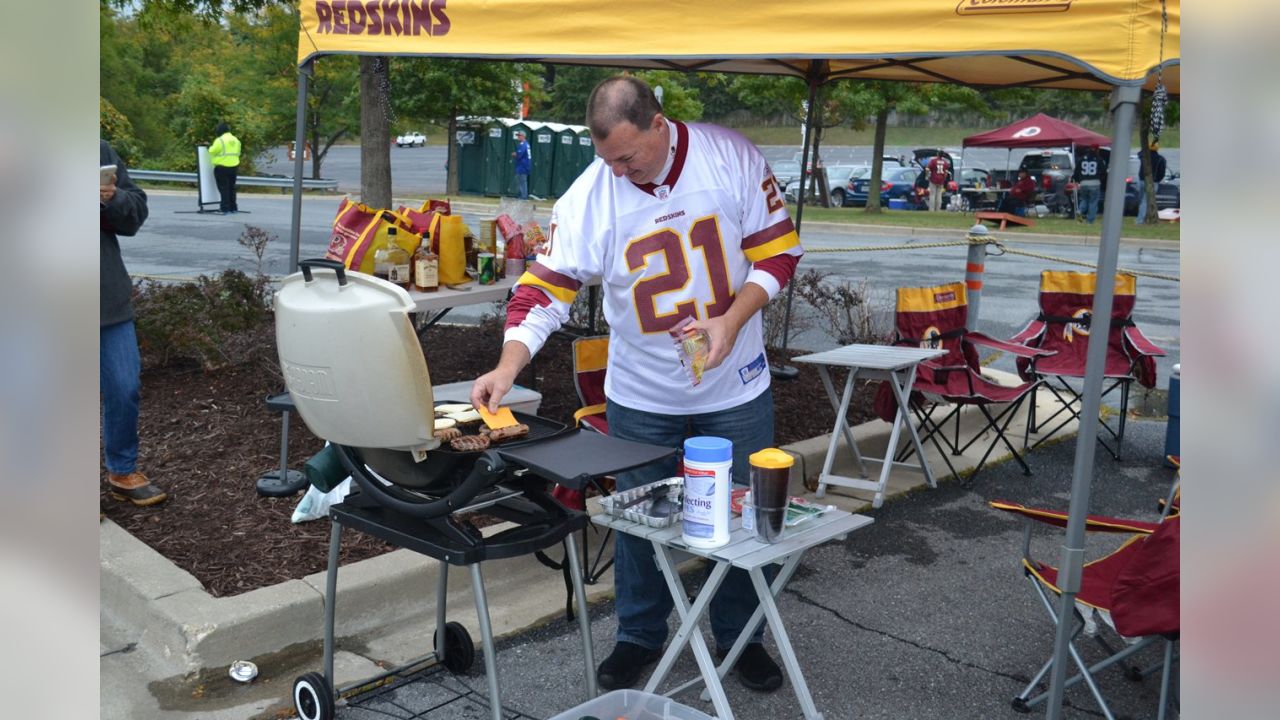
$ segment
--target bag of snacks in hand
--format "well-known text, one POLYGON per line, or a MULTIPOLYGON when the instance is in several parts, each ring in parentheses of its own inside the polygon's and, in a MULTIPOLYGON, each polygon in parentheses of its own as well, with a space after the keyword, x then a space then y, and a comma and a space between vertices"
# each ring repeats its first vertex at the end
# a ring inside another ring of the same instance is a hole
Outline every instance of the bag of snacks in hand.
POLYGON ((695 321, 692 317, 685 317, 668 331, 672 338, 676 349, 677 355, 693 386, 699 385, 710 353, 710 337, 705 331, 689 329, 688 326, 695 321))

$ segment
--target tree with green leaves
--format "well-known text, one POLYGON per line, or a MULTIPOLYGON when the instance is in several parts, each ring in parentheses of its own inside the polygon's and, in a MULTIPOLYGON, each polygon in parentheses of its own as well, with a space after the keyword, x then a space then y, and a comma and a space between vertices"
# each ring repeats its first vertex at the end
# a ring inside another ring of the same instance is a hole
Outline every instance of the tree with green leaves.
MULTIPOLYGON (((734 79, 730 87, 744 106, 757 115, 766 116, 774 114, 781 110, 789 113, 803 125, 807 119, 808 86, 803 80, 793 77, 765 76, 741 76, 734 79)), ((851 124, 857 129, 863 127, 868 108, 866 100, 858 91, 858 87, 845 83, 829 83, 818 88, 817 103, 814 112, 811 164, 814 168, 824 167, 821 158, 821 141, 824 129, 851 124)), ((830 205, 830 193, 825 172, 813 173, 813 185, 808 187, 811 199, 823 206, 830 205)))
MULTIPOLYGON (((296 13, 288 8, 273 5, 256 12, 228 17, 227 27, 235 47, 254 47, 254 52, 242 54, 238 72, 227 79, 239 97, 254 97, 254 110, 259 115, 262 132, 260 139, 263 146, 287 144, 295 140, 298 70, 296 64, 298 21, 296 13)), ((311 178, 320 178, 324 158, 335 143, 356 133, 360 125, 360 108, 357 59, 349 56, 322 57, 312 64, 304 123, 306 139, 311 148, 311 178)))

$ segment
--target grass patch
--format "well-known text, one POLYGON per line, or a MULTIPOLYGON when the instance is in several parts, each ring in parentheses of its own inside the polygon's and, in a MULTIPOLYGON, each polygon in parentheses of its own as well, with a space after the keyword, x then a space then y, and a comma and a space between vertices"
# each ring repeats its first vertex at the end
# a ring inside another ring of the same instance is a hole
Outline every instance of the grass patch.
MULTIPOLYGON (((940 145, 947 147, 960 147, 964 138, 992 128, 933 128, 889 127, 886 134, 886 146, 933 147, 940 145)), ((801 140, 799 127, 761 126, 735 127, 756 145, 790 145, 799 148, 801 140)), ((860 131, 845 127, 824 129, 822 140, 823 146, 872 146, 874 142, 874 126, 860 131)), ((1176 128, 1169 128, 1162 133, 1161 142, 1162 148, 1180 148, 1180 131, 1176 128)), ((1110 130, 1106 128, 1087 128, 1110 137, 1110 130)), ((1138 137, 1135 131, 1132 144, 1136 151, 1138 145, 1138 137)))
MULTIPOLYGON (((974 224, 973 214, 946 212, 934 213, 910 210, 883 210, 879 213, 867 213, 863 208, 828 208, 805 206, 803 220, 834 223, 957 230, 966 230, 974 224)), ((1012 237, 1029 234, 1049 234, 1099 238, 1101 233, 1101 220, 1091 226, 1071 219, 1048 217, 1035 219, 1035 226, 1028 228, 1011 225, 1004 230, 995 230, 1001 236, 1012 237)), ((1180 223, 1135 224, 1134 218, 1126 217, 1123 221, 1121 236, 1130 238, 1180 241, 1180 223)), ((797 208, 793 203, 789 208, 793 218, 797 208)))

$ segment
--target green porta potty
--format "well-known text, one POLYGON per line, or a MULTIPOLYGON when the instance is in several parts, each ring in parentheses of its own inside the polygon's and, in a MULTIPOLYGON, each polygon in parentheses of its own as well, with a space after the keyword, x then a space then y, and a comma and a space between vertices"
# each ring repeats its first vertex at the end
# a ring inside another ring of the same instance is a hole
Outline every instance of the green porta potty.
POLYGON ((588 128, 582 127, 578 130, 577 144, 579 155, 579 174, 587 168, 596 158, 593 142, 588 128))
POLYGON ((483 195, 485 191, 484 179, 485 155, 484 146, 481 140, 485 129, 483 123, 459 120, 455 135, 455 155, 459 173, 459 193, 483 195))
MULTIPOLYGON (((514 170, 514 156, 518 143, 515 136, 516 132, 524 132, 530 145, 531 173, 536 171, 539 159, 534 146, 534 129, 541 127, 542 123, 531 121, 518 121, 502 120, 507 127, 507 136, 506 169, 504 175, 504 190, 503 195, 511 197, 519 197, 516 176, 514 170)), ((531 175, 529 192, 536 194, 532 187, 533 183, 531 175)))
POLYGON ((511 173, 511 152, 507 150, 510 134, 507 127, 503 122, 495 120, 485 125, 481 142, 484 148, 484 194, 490 196, 501 196, 506 186, 506 182, 511 173))
POLYGON ((532 165, 529 183, 529 191, 531 195, 543 198, 550 197, 552 193, 552 185, 554 154, 554 145, 553 141, 555 133, 549 123, 537 123, 529 139, 530 143, 532 165))
POLYGON ((562 196, 580 173, 580 165, 577 138, 577 133, 571 126, 548 124, 557 128, 553 135, 554 156, 551 193, 556 196, 562 196))

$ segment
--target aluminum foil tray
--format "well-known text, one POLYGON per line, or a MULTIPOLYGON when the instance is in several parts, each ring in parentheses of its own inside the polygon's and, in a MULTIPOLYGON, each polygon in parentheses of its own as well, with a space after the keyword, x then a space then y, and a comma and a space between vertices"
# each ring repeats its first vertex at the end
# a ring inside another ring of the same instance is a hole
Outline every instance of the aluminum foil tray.
POLYGON ((667 527, 681 520, 683 516, 683 478, 672 477, 620 492, 601 498, 601 504, 605 511, 611 515, 656 528, 667 527), (655 491, 659 491, 654 495, 670 504, 671 512, 655 515, 649 513, 655 503, 653 499, 644 499, 655 491))

